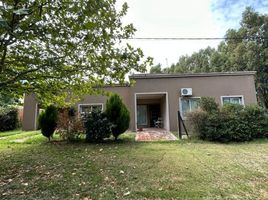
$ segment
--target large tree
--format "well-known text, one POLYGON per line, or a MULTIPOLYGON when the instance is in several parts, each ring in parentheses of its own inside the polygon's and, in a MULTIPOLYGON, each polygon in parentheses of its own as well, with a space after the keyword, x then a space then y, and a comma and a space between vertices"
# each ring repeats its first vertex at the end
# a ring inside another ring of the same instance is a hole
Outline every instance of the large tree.
POLYGON ((123 4, 121 11, 117 11, 115 7, 115 0, 78 0, 74 1, 56 0, 0 0, 0 95, 11 94, 20 96, 24 93, 34 93, 43 101, 55 101, 63 102, 68 95, 74 97, 85 93, 89 93, 93 92, 96 86, 100 86, 104 84, 117 82, 122 83, 125 79, 125 75, 132 70, 141 71, 145 71, 147 62, 150 62, 150 58, 144 59, 141 49, 135 49, 128 44, 124 45, 123 39, 127 39, 133 35, 135 30, 132 24, 127 25, 123 25, 121 20, 127 11, 127 4, 123 4))
POLYGON ((257 72, 256 79, 256 83, 259 100, 263 103, 266 108, 268 108, 268 15, 264 14, 263 15, 256 12, 251 8, 247 8, 243 13, 242 20, 240 24, 240 28, 236 30, 232 29, 228 30, 226 36, 228 38, 242 38, 240 39, 232 40, 228 40, 223 44, 219 52, 220 52, 227 57, 225 66, 229 66, 229 69, 233 71, 254 70, 257 72))

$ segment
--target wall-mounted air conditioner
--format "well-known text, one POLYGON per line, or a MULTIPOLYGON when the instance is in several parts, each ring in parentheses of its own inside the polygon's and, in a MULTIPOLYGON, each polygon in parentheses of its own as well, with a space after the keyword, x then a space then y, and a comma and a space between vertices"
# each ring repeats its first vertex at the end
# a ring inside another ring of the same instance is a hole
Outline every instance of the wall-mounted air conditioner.
POLYGON ((192 96, 192 88, 181 88, 181 96, 192 96))

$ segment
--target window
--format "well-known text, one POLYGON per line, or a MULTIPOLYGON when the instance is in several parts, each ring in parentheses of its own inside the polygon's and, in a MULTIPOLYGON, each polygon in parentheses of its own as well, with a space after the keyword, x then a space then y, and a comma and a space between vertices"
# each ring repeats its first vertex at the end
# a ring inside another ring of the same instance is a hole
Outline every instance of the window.
POLYGON ((79 113, 83 115, 86 114, 90 113, 94 110, 101 110, 102 112, 103 108, 103 104, 79 104, 79 113))
POLYGON ((140 125, 147 125, 147 105, 137 105, 137 124, 140 125))
POLYGON ((244 105, 243 96, 223 96, 221 97, 222 103, 222 105, 227 104, 237 104, 244 105))
POLYGON ((191 112, 197 110, 199 107, 200 98, 199 97, 195 97, 193 98, 180 98, 180 109, 183 120, 184 119, 186 118, 186 114, 189 112, 191 112))

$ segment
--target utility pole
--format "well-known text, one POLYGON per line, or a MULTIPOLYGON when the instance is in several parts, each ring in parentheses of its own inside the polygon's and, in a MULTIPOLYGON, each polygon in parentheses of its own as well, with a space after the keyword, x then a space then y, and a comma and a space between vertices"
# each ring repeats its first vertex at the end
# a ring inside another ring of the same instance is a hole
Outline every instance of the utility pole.
POLYGON ((168 62, 168 58, 166 58, 166 67, 169 67, 168 62))

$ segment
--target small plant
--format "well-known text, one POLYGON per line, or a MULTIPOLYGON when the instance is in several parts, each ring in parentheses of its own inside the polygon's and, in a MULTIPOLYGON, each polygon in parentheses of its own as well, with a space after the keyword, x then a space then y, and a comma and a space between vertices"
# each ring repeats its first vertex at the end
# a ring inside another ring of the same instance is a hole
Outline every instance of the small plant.
POLYGON ((6 131, 13 130, 17 128, 19 123, 18 118, 18 110, 16 108, 12 107, 0 107, 0 132, 6 131))
POLYGON ((39 126, 41 129, 41 133, 50 140, 56 128, 57 124, 57 108, 55 106, 51 105, 47 107, 39 116, 38 123, 39 121, 39 126))
POLYGON ((63 140, 74 141, 80 139, 81 136, 84 132, 84 128, 82 120, 76 116, 75 109, 73 108, 64 108, 60 110, 58 114, 57 127, 56 133, 58 133, 63 140))
POLYGON ((116 140, 117 140, 119 135, 123 133, 128 129, 130 120, 130 115, 128 110, 124 103, 123 104, 122 100, 119 95, 115 94, 113 94, 107 101, 106 106, 106 110, 105 112, 109 120, 113 123, 114 127, 112 129, 112 133, 115 139, 116 140))
POLYGON ((100 142, 105 138, 109 138, 111 135, 113 125, 108 119, 105 113, 100 112, 102 111, 97 110, 93 110, 90 114, 86 115, 84 119, 85 121, 86 137, 86 141, 91 142, 100 142))

